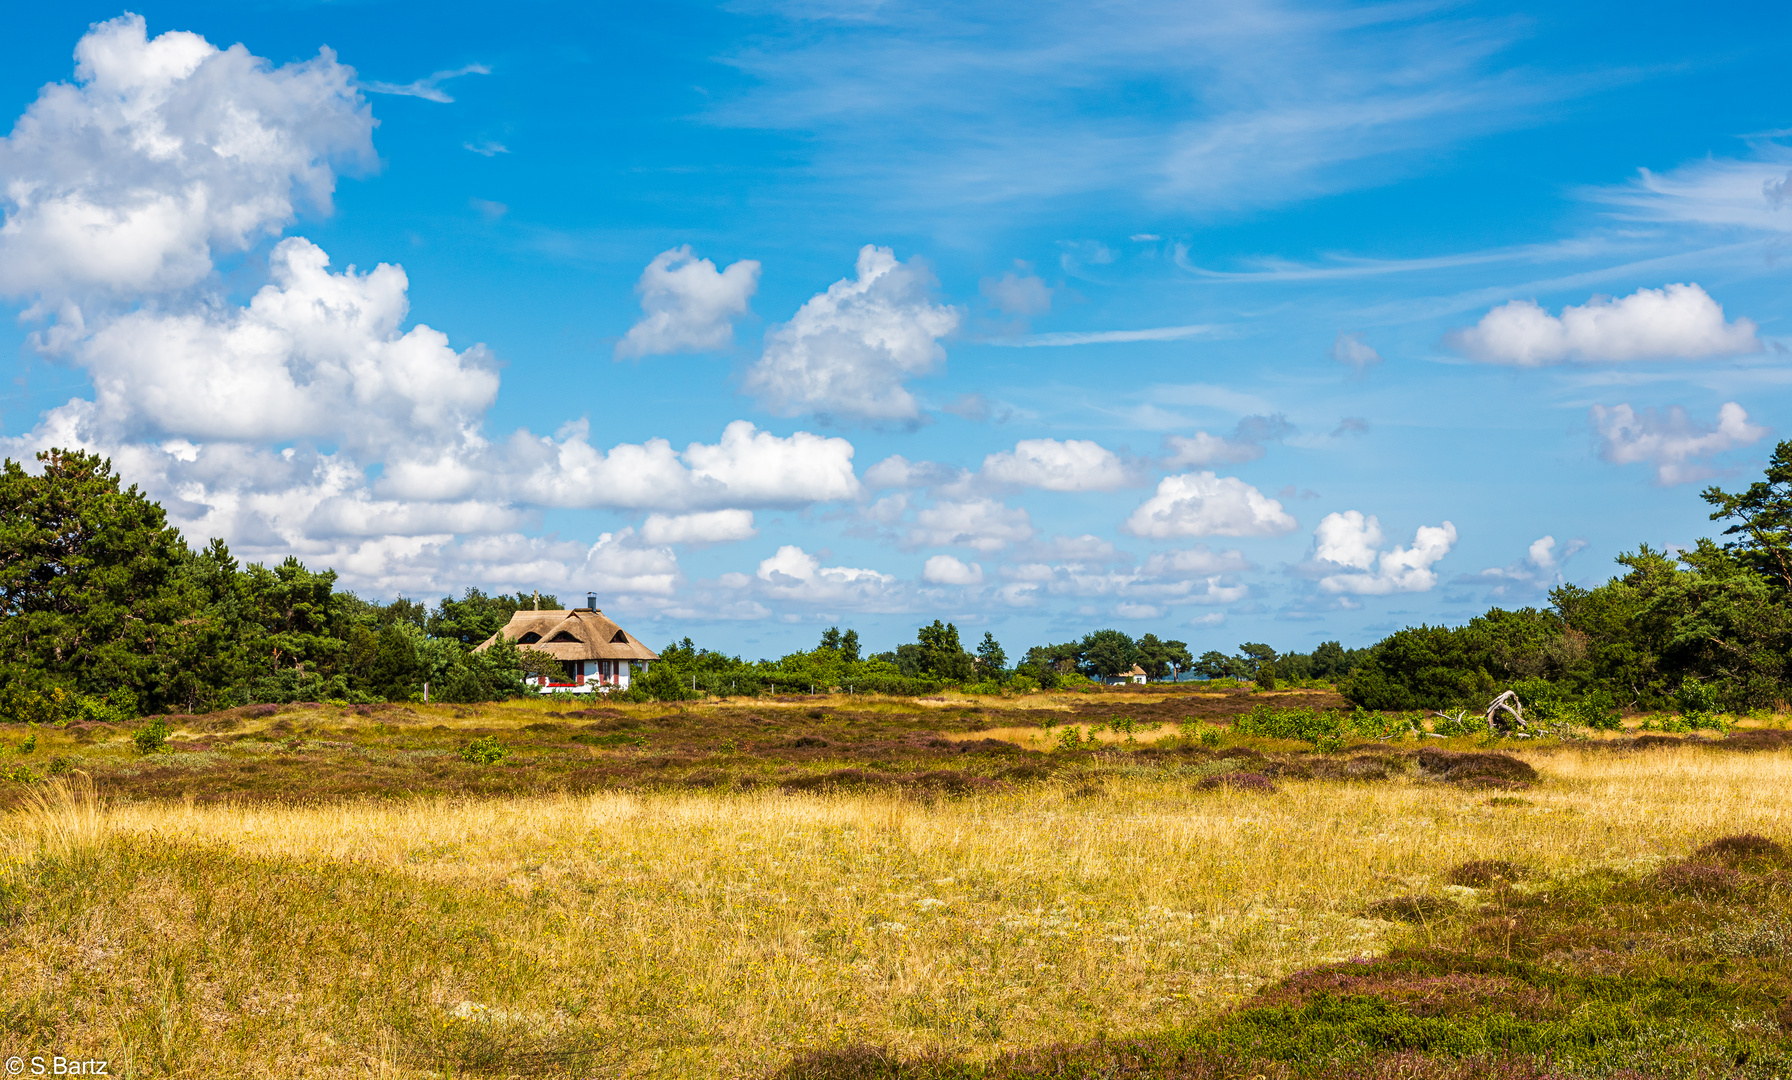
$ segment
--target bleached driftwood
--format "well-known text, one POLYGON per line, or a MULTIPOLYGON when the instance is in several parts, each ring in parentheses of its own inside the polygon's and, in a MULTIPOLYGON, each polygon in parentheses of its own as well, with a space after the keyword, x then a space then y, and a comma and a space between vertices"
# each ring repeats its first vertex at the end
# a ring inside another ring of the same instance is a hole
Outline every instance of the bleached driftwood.
POLYGON ((1497 735, 1513 733, 1527 729, 1527 725, 1524 719, 1522 702, 1513 690, 1507 690, 1499 695, 1486 707, 1485 717, 1490 733, 1497 735), (1509 723, 1500 715, 1502 712, 1511 718, 1509 723))
MULTIPOLYGON (((1514 691, 1508 690, 1495 697, 1485 708, 1484 716, 1489 732, 1496 737, 1509 736, 1520 738, 1530 738, 1529 727, 1523 716, 1523 704, 1514 691)), ((1459 727, 1466 720, 1467 710, 1460 709, 1454 714, 1435 710, 1431 715, 1451 721, 1459 727)), ((1436 737, 1445 737, 1429 733, 1436 737)))

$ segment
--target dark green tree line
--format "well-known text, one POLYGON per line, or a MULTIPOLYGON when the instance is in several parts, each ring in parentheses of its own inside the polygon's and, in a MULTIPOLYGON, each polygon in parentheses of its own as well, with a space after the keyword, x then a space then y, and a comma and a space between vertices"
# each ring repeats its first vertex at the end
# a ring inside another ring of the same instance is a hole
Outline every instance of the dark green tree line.
POLYGON ((43 703, 107 702, 114 711, 204 711, 247 703, 301 700, 409 700, 429 682, 432 698, 464 701, 487 700, 523 692, 517 650, 502 644, 479 655, 471 651, 523 605, 523 597, 486 597, 475 589, 430 611, 420 602, 403 599, 381 605, 337 589, 334 571, 311 571, 294 557, 273 566, 241 565, 219 539, 194 553, 158 506, 134 486, 123 488, 108 461, 82 451, 52 450, 39 455, 39 474, 7 459, 0 478, 0 714, 41 711, 43 703))
POLYGON ((1722 542, 1702 538, 1694 547, 1673 554, 1644 545, 1617 557, 1623 572, 1592 589, 1567 584, 1551 591, 1546 609, 1492 610, 1461 627, 1412 627, 1379 642, 1342 689, 1355 703, 1376 709, 1433 708, 1481 703, 1501 689, 1517 687, 1521 697, 1602 700, 1637 709, 1667 708, 1682 700, 1709 700, 1725 710, 1742 711, 1792 699, 1792 443, 1776 446, 1764 479, 1735 494, 1713 486, 1701 493, 1714 521, 1729 522, 1722 542))

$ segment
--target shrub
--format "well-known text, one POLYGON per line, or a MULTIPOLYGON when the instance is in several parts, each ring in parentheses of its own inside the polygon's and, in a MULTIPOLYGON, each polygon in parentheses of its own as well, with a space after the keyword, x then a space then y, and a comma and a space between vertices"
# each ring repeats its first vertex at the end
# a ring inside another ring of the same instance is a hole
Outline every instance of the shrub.
POLYGON ((1702 846, 1692 856, 1697 861, 1716 863, 1733 868, 1756 867, 1784 862, 1786 855, 1784 847, 1768 838, 1753 834, 1738 834, 1717 839, 1702 846))
POLYGON ((1731 732, 1722 740, 1712 745, 1717 749, 1737 751, 1757 751, 1782 749, 1792 745, 1792 732, 1775 729, 1754 729, 1746 731, 1731 732))
POLYGON ((1461 711, 1455 716, 1439 716, 1433 719, 1431 725, 1433 733, 1444 736, 1465 736, 1485 732, 1486 725, 1483 717, 1461 711))
POLYGON ((1344 733, 1345 729, 1344 721, 1339 711, 1330 709, 1322 710, 1301 707, 1283 708, 1259 704, 1252 708, 1250 712, 1233 720, 1233 730, 1240 734, 1314 742, 1344 733))
POLYGON ((501 763, 508 755, 508 750, 496 736, 486 736, 473 740, 458 751, 460 759, 473 764, 490 765, 501 763))
POLYGON ((1217 747, 1222 740, 1222 730, 1218 725, 1190 720, 1181 725, 1183 737, 1198 740, 1200 744, 1206 747, 1217 747))
POLYGON ((1723 956, 1758 958, 1785 956, 1792 952, 1792 922, 1778 914, 1737 924, 1726 924, 1707 932, 1702 942, 1707 951, 1723 956))
POLYGON ((1417 761, 1420 773, 1428 778, 1458 783, 1477 780, 1500 780, 1517 783, 1532 783, 1539 778, 1535 769, 1527 763, 1507 755, 1494 753, 1460 753, 1441 750, 1428 749, 1418 752, 1417 761))
POLYGON ((133 742, 140 755, 151 755, 165 752, 168 739, 167 727, 162 718, 158 717, 136 732, 133 737, 133 742))
POLYGON ((1234 733, 1266 737, 1292 739, 1313 743, 1320 749, 1329 751, 1342 748, 1345 738, 1352 737, 1388 738, 1412 731, 1415 725, 1409 718, 1398 714, 1392 715, 1358 709, 1348 713, 1333 709, 1317 709, 1305 707, 1280 707, 1261 704, 1232 722, 1234 733))
POLYGON ((1736 892, 1741 876, 1735 871, 1718 864, 1688 860, 1664 866, 1648 878, 1646 883, 1657 890, 1673 894, 1708 899, 1728 896, 1736 892))
POLYGON ((1695 679, 1688 678, 1682 682, 1675 699, 1678 712, 1689 719, 1713 713, 1717 710, 1715 696, 1706 684, 1695 679))
POLYGON ((1572 722, 1594 730, 1617 731, 1622 729, 1622 720, 1614 696, 1606 691, 1595 691, 1586 695, 1571 707, 1567 718, 1572 722))
POLYGON ((137 700, 135 694, 126 689, 116 688, 104 696, 78 694, 56 686, 38 690, 27 690, 14 684, 0 692, 0 718, 40 725, 60 726, 75 722, 124 723, 136 715, 137 700))
POLYGON ((701 692, 692 688, 691 679, 675 670, 669 663, 651 663, 645 673, 636 673, 631 677, 629 691, 625 696, 634 701, 638 695, 657 701, 682 701, 702 697, 701 692))
POLYGON ((36 748, 36 735, 35 732, 16 743, 16 752, 24 757, 33 754, 36 748))

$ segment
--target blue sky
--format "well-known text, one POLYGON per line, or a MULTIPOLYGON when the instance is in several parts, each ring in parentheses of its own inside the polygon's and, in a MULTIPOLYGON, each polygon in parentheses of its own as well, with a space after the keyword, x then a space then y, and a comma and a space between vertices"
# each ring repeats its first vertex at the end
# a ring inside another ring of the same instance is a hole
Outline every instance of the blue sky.
POLYGON ((1700 487, 1748 482, 1784 432, 1792 152, 1779 63, 1792 16, 1770 4, 1688 12, 1683 5, 907 4, 867 3, 462 7, 397 4, 161 4, 16 13, 0 49, 0 92, 17 125, 0 150, 0 275, 15 375, 0 410, 7 456, 80 442, 163 501, 193 541, 220 534, 247 560, 300 555, 366 595, 435 598, 470 586, 586 593, 650 640, 679 636, 755 656, 806 646, 835 622, 886 648, 936 616, 995 633, 1012 652, 1110 625, 1212 648, 1365 644, 1408 622, 1459 622, 1494 604, 1540 603, 1558 582, 1604 580, 1620 551, 1707 536, 1700 487))

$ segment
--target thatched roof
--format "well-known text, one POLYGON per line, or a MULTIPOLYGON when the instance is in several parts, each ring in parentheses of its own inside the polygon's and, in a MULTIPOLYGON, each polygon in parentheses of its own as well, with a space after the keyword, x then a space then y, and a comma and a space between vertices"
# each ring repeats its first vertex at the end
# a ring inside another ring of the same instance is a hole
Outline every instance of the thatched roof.
MULTIPOLYGON (((599 610, 589 609, 555 610, 517 610, 498 634, 517 641, 519 646, 544 652, 560 660, 658 660, 658 655, 623 630, 599 610)), ((484 650, 496 642, 497 634, 477 646, 475 651, 484 650)))

